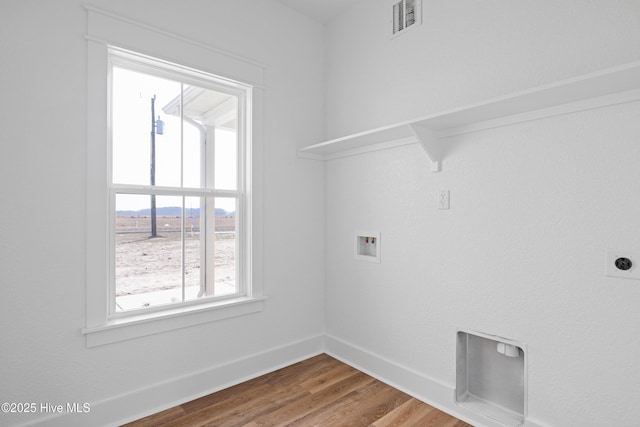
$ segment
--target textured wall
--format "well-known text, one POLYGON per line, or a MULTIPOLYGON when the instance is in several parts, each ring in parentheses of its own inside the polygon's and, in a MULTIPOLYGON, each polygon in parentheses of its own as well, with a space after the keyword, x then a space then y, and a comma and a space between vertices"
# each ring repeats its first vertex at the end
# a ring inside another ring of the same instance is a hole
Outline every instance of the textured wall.
MULTIPOLYGON (((635 330, 639 320, 640 281, 604 278, 604 248, 638 248, 640 200, 635 183, 640 182, 639 103, 635 102, 448 138, 444 145, 443 172, 433 174, 418 144, 330 161, 326 163, 327 295, 327 333, 345 342, 449 385, 455 386, 455 331, 462 327, 525 342, 528 347, 529 415, 540 423, 556 426, 634 425, 639 417, 636 357, 640 347, 635 330), (365 263, 353 260, 353 234, 362 229, 382 232, 382 264, 365 263), (451 191, 451 210, 439 211, 436 204, 438 190, 451 191)), ((408 119, 638 59, 640 53, 639 2, 424 1, 424 25, 391 41, 387 35, 386 1, 364 2, 327 26, 327 134, 332 137, 408 119)))
POLYGON ((635 0, 585 1, 526 0, 514 2, 503 0, 461 0, 453 2, 442 0, 423 0, 423 24, 404 35, 390 39, 390 3, 383 0, 362 1, 327 25, 326 48, 327 113, 326 128, 330 138, 457 107, 635 60, 640 56, 637 41, 640 37, 640 4, 635 0))
MULTIPOLYGON (((0 157, 1 200, 0 241, 1 300, 0 319, 0 400, 12 402, 93 402, 92 418, 73 418, 82 425, 99 425, 97 402, 119 397, 129 392, 190 375, 322 333, 323 329, 323 266, 321 262, 323 234, 322 166, 295 162, 295 148, 306 135, 322 136, 323 26, 301 18, 278 3, 261 1, 95 1, 91 4, 123 16, 265 64, 264 187, 264 285, 268 299, 264 312, 95 348, 87 349, 80 331, 85 325, 85 248, 86 210, 85 161, 87 58, 87 16, 81 0, 41 1, 0 1, 0 50, 3 58, 0 70, 0 86, 3 96, 0 118, 3 153, 0 157)), ((0 414, 0 425, 15 425, 47 414, 17 416, 0 414)), ((138 406, 138 413, 154 408, 138 406)), ((110 416, 131 416, 117 411, 110 416)))

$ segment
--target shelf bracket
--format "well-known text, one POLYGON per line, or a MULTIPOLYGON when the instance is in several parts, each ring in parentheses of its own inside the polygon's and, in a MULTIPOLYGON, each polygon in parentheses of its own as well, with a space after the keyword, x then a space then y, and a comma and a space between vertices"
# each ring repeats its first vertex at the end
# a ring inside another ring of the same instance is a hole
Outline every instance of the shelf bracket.
POLYGON ((437 147, 439 138, 435 132, 425 127, 413 124, 409 124, 409 127, 417 139, 423 149, 431 161, 431 172, 437 172, 441 171, 440 153, 437 147))

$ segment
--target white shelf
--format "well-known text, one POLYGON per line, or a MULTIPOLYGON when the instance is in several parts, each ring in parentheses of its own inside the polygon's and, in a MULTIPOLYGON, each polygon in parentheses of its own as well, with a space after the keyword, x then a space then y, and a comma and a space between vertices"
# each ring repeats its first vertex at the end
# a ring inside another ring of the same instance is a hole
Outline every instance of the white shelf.
POLYGON ((640 99, 640 61, 599 71, 508 95, 487 101, 346 136, 312 145, 298 150, 299 157, 321 160, 329 160, 407 144, 420 143, 431 160, 433 172, 440 170, 440 140, 445 137, 487 129, 605 106, 634 101, 640 99))

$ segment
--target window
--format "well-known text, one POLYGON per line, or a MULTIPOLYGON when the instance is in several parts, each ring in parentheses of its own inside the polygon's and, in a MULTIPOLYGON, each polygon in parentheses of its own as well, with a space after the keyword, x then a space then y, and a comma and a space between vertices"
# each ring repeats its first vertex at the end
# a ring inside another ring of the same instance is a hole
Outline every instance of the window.
POLYGON ((88 56, 87 116, 86 325, 81 330, 88 348, 263 311, 266 298, 263 293, 263 266, 262 187, 264 66, 249 59, 87 6, 89 18, 87 38, 88 56))
POLYGON ((220 299, 245 295, 247 285, 244 270, 243 226, 245 189, 244 169, 245 123, 248 89, 244 85, 154 59, 110 48, 110 150, 111 166, 110 191, 111 215, 110 316, 137 310, 151 310, 172 304, 192 303, 205 299, 220 299))

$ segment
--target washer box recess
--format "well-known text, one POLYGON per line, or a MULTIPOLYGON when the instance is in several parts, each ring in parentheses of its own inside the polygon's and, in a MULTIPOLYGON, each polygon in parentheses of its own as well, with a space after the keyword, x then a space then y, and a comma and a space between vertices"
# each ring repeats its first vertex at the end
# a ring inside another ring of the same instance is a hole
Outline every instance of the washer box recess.
POLYGON ((381 236, 380 232, 356 232, 354 242, 354 259, 359 260, 380 263, 381 243, 381 236))
POLYGON ((503 338, 476 332, 457 331, 456 363, 456 403, 510 427, 522 426, 525 422, 527 397, 526 392, 526 368, 525 361, 526 349, 523 344, 503 338))

